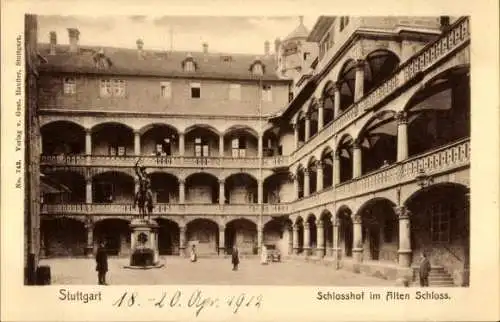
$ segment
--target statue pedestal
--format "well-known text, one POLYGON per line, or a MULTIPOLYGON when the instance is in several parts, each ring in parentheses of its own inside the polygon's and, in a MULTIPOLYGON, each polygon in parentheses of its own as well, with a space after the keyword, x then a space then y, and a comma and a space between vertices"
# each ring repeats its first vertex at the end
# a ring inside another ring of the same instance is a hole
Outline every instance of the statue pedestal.
POLYGON ((159 262, 158 239, 158 225, 155 221, 141 218, 142 219, 135 219, 130 223, 131 233, 131 246, 130 265, 124 267, 126 268, 144 269, 157 268, 164 266, 159 262))

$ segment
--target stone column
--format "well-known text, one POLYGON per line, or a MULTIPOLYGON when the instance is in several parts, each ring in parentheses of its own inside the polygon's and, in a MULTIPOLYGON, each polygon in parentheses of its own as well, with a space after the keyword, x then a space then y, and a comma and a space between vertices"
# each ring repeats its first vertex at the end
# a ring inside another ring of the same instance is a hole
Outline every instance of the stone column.
POLYGON ((185 137, 184 133, 179 133, 179 154, 180 156, 184 156, 185 152, 185 137))
POLYGON ((298 149, 299 145, 299 127, 298 123, 297 123, 293 125, 294 133, 294 143, 295 149, 298 149))
POLYGON ((308 197, 310 193, 310 188, 309 173, 308 169, 304 169, 304 197, 308 197))
POLYGON ((323 182, 324 184, 323 176, 324 178, 323 169, 323 164, 322 162, 318 162, 317 165, 317 174, 316 172, 317 178, 316 183, 318 192, 323 190, 324 187, 323 182))
POLYGON ((262 204, 263 202, 263 180, 258 180, 258 204, 262 204))
POLYGON ((334 157, 333 164, 333 172, 334 177, 333 180, 333 184, 335 185, 340 183, 340 153, 337 151, 335 151, 334 154, 333 159, 334 157))
POLYGON ((316 255, 322 258, 325 254, 325 250, 324 229, 324 225, 322 220, 319 219, 316 221, 317 239, 316 255))
POLYGON ((94 244, 94 239, 93 232, 94 226, 93 222, 89 221, 88 221, 85 226, 87 231, 87 240, 85 250, 85 254, 87 257, 91 257, 93 256, 94 244))
POLYGON ((225 225, 219 225, 219 255, 225 255, 225 225))
POLYGON ((358 263, 362 261, 363 252, 362 231, 362 220, 360 215, 352 215, 353 227, 353 249, 352 249, 354 261, 358 263))
POLYGON ((395 211, 398 216, 399 220, 399 247, 398 251, 399 265, 405 267, 410 267, 411 263, 411 252, 412 254, 411 245, 410 232, 411 228, 410 223, 410 217, 411 213, 405 206, 399 206, 394 208, 395 211))
POLYGON ((364 93, 364 69, 365 61, 363 60, 358 60, 356 64, 355 71, 355 85, 354 102, 358 101, 363 97, 364 93))
POLYGON ((140 133, 139 131, 135 131, 134 134, 134 155, 138 156, 141 155, 141 146, 140 137, 140 133))
POLYGON ((224 136, 221 134, 219 137, 219 156, 222 157, 224 156, 224 136))
POLYGON ((336 119, 340 114, 340 99, 341 101, 340 88, 341 84, 340 83, 336 83, 334 89, 334 119, 336 119))
POLYGON ((304 140, 306 143, 309 139, 310 135, 310 116, 308 115, 306 115, 305 120, 305 133, 304 140))
POLYGON ((93 202, 92 180, 91 178, 87 178, 86 181, 86 203, 88 204, 92 204, 93 202))
POLYGON ((311 246, 310 245, 310 226, 307 222, 303 224, 304 228, 304 241, 303 246, 304 250, 304 254, 307 256, 309 255, 311 246))
POLYGON ((260 134, 259 133, 258 140, 258 156, 260 159, 263 155, 263 136, 260 134))
POLYGON ((323 128, 324 124, 324 108, 322 103, 321 101, 318 107, 318 132, 323 128))
POLYGON ((223 180, 219 180, 219 203, 220 205, 224 205, 225 203, 225 181, 223 180))
POLYGON ((185 180, 181 179, 179 181, 179 202, 180 204, 184 204, 185 202, 185 180))
POLYGON ((91 155, 92 153, 92 133, 90 129, 86 129, 85 132, 85 154, 87 155, 91 155))
POLYGON ((298 241, 299 236, 298 232, 299 228, 296 224, 294 225, 293 226, 293 234, 292 238, 293 248, 293 252, 294 254, 298 254, 299 252, 299 239, 298 241))
POLYGON ((333 244, 332 247, 332 253, 336 262, 337 261, 341 258, 340 254, 341 256, 339 245, 339 226, 338 219, 334 219, 332 223, 333 232, 332 237, 333 244))
POLYGON ((295 197, 294 200, 300 199, 299 198, 299 181, 297 176, 296 175, 293 179, 294 189, 295 193, 295 197))
POLYGON ((261 251, 264 240, 263 239, 263 226, 262 224, 258 224, 257 227, 257 241, 258 253, 261 254, 261 251))
POLYGON ((187 231, 186 226, 180 226, 179 245, 179 255, 182 256, 186 256, 186 229, 187 231))
POLYGON ((361 145, 359 141, 355 140, 353 144, 353 178, 356 178, 362 175, 362 154, 361 145))
POLYGON ((396 114, 397 124, 397 162, 402 161, 408 158, 408 135, 407 131, 408 123, 406 112, 399 112, 396 114))

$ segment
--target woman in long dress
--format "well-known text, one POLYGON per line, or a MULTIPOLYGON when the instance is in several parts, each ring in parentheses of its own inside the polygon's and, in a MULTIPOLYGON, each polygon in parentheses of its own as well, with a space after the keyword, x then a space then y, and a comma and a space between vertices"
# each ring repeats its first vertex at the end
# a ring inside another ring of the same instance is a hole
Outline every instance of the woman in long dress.
POLYGON ((268 254, 267 247, 264 245, 263 244, 261 251, 261 264, 263 265, 267 265, 268 263, 268 254))
POLYGON ((197 256, 195 248, 195 245, 192 245, 190 256, 190 261, 192 262, 196 262, 197 260, 197 256))

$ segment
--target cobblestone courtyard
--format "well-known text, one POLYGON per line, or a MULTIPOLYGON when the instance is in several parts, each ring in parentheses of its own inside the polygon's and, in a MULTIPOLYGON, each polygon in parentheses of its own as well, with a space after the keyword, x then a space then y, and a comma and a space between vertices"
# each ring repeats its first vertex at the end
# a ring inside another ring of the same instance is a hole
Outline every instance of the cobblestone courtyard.
MULTIPOLYGON (((258 258, 252 258, 242 259, 239 271, 233 271, 229 258, 201 258, 197 263, 191 263, 187 258, 173 257, 163 257, 160 261, 166 265, 158 269, 143 270, 129 269, 123 267, 128 264, 128 258, 110 258, 107 282, 113 285, 133 284, 140 285, 169 284, 204 284, 227 285, 326 285, 349 286, 387 286, 394 285, 394 282, 341 270, 336 271, 332 266, 296 261, 288 261, 266 265, 260 265, 258 258)), ((41 261, 41 265, 51 265, 52 284, 97 284, 97 278, 94 259, 74 258, 61 258, 59 259, 46 259, 41 261)))

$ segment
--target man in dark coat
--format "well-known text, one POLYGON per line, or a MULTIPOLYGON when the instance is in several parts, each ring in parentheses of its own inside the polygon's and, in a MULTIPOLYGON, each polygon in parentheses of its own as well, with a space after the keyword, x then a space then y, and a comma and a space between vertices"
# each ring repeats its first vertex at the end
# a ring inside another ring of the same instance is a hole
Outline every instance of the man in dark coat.
POLYGON ((429 260, 425 252, 423 252, 422 255, 419 267, 420 287, 427 287, 429 286, 429 282, 428 277, 431 270, 431 265, 429 260))
POLYGON ((108 258, 107 251, 106 251, 104 243, 100 243, 100 245, 97 251, 96 256, 96 270, 98 273, 98 284, 101 285, 107 285, 106 282, 106 274, 108 270, 108 258))
POLYGON ((233 270, 234 271, 236 271, 238 269, 239 261, 239 252, 236 246, 236 244, 233 248, 231 258, 232 258, 233 270))

